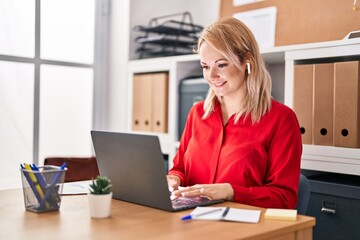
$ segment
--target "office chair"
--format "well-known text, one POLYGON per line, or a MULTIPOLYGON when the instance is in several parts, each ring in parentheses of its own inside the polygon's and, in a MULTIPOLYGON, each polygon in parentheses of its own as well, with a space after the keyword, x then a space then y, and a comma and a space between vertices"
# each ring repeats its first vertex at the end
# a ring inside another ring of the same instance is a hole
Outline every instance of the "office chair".
POLYGON ((82 181, 86 180, 90 180, 97 177, 99 175, 99 171, 96 158, 94 157, 49 157, 44 159, 44 165, 50 165, 61 166, 65 161, 67 165, 67 170, 65 174, 65 182, 82 181))
POLYGON ((298 201, 296 209, 297 209, 299 215, 300 214, 305 215, 308 206, 310 195, 310 183, 306 176, 305 176, 302 174, 300 174, 300 179, 298 191, 298 201))

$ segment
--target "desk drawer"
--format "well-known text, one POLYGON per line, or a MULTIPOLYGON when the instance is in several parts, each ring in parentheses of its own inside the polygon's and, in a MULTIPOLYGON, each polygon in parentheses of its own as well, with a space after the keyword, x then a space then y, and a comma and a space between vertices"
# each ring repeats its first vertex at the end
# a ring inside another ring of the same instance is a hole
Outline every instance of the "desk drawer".
POLYGON ((332 178, 326 179, 327 178, 310 179, 311 192, 307 215, 316 217, 316 225, 314 229, 314 240, 345 240, 360 239, 360 188, 358 180, 356 177, 351 180, 357 180, 353 182, 346 181, 348 182, 342 181, 341 176, 333 176, 332 178))

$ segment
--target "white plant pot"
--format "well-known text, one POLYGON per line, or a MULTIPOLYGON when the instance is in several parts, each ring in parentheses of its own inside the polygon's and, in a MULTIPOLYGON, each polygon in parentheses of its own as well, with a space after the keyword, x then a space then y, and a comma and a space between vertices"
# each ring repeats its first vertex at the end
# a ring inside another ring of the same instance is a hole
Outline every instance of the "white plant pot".
POLYGON ((112 192, 108 194, 92 194, 90 193, 88 194, 89 198, 89 204, 90 216, 93 218, 106 218, 110 216, 111 204, 112 197, 113 193, 112 192))

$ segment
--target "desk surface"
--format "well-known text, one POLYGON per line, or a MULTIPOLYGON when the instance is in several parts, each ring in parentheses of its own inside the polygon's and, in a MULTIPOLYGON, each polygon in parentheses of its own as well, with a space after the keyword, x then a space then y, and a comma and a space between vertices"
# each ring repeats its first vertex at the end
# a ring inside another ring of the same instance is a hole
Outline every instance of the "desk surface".
MULTIPOLYGON (((190 210, 173 213, 117 200, 112 200, 111 217, 106 219, 92 219, 89 215, 87 195, 63 196, 60 210, 46 213, 36 213, 25 211, 22 189, 0 190, 0 239, 103 239, 186 239, 190 237, 196 237, 202 239, 219 239, 223 240, 230 239, 254 239, 259 240, 264 239, 299 240, 312 239, 312 229, 315 224, 315 218, 299 215, 296 221, 286 221, 264 220, 264 208, 258 224, 212 221, 180 221, 181 217, 191 212, 190 210)), ((223 202, 214 206, 225 206, 248 209, 260 209, 254 207, 228 202, 223 202)))

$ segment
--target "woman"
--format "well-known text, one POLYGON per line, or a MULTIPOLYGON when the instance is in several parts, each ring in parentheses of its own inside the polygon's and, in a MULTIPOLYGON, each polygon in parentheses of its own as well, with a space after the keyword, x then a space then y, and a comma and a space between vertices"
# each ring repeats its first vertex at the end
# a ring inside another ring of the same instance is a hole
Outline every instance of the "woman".
POLYGON ((178 151, 173 161, 174 165, 167 175, 169 189, 173 191, 173 196, 197 197, 202 196, 214 199, 222 199, 267 208, 295 208, 297 203, 297 195, 300 173, 300 162, 302 151, 301 134, 296 116, 291 109, 271 98, 271 79, 260 54, 258 46, 252 33, 242 22, 234 18, 223 18, 214 23, 203 32, 198 41, 197 51, 199 55, 204 77, 211 86, 205 101, 197 104, 190 110, 178 151))

